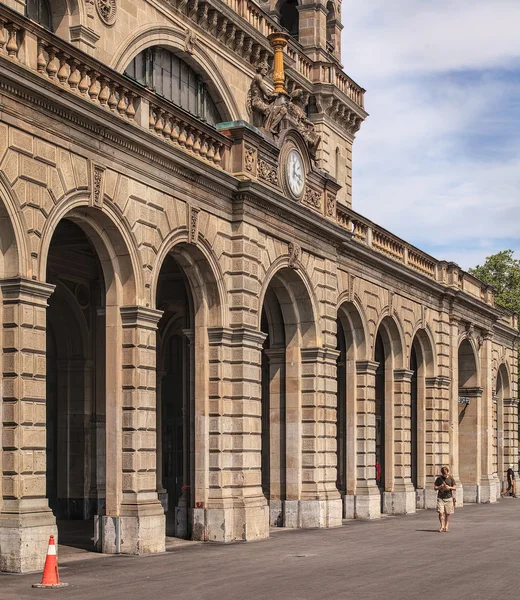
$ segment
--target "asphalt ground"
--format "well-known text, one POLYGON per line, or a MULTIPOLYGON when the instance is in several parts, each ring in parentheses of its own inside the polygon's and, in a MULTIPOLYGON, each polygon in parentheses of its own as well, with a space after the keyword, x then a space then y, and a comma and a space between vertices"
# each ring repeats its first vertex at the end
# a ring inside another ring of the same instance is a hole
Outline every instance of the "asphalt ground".
POLYGON ((39 582, 40 575, 0 575, 0 600, 23 600, 50 596, 61 599, 88 600, 98 599, 125 600, 171 599, 194 600, 311 600, 348 599, 371 600, 418 600, 434 598, 469 600, 518 596, 517 580, 520 557, 520 501, 508 497, 493 505, 468 505, 457 510, 448 533, 439 533, 437 514, 433 511, 421 511, 414 515, 384 517, 375 521, 349 521, 341 528, 326 530, 274 530, 269 540, 223 545, 198 543, 174 545, 163 555, 127 556, 89 555, 83 560, 76 554, 60 562, 60 577, 70 587, 57 590, 32 589, 31 584, 39 582))

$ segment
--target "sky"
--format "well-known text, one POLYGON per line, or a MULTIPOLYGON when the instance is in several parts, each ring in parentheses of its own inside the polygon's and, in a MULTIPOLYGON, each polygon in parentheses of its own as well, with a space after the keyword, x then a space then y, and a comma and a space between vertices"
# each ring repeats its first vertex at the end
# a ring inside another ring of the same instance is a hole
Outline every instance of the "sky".
POLYGON ((353 209, 437 258, 457 262, 464 270, 482 263, 491 254, 510 247, 520 259, 520 0, 343 0, 342 62, 348 75, 366 89, 365 108, 370 115, 357 134, 353 151, 353 209))

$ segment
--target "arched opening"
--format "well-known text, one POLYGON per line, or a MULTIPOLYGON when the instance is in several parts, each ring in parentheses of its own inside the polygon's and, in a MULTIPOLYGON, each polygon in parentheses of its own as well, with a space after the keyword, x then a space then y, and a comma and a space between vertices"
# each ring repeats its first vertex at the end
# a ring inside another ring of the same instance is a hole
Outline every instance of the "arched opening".
POLYGON ((157 486, 159 497, 165 509, 167 535, 187 539, 203 539, 203 530, 199 532, 193 521, 194 508, 207 505, 209 486, 208 460, 212 451, 204 422, 208 418, 210 401, 209 380, 209 327, 222 327, 220 297, 216 278, 208 261, 199 249, 191 245, 182 243, 173 247, 164 258, 157 278, 155 306, 163 313, 158 325, 157 352, 157 486))
POLYGON ((99 257, 90 240, 80 226, 65 218, 56 226, 49 249, 47 263, 47 281, 57 286, 50 298, 47 313, 47 392, 46 411, 47 433, 47 495, 50 506, 56 516, 61 543, 93 550, 93 516, 104 514, 106 498, 106 392, 105 379, 106 323, 106 285, 99 257))
POLYGON ((412 484, 416 491, 417 508, 424 508, 426 499, 426 489, 430 482, 426 482, 428 476, 431 480, 435 475, 436 461, 433 456, 433 444, 430 438, 430 450, 427 452, 427 431, 428 423, 433 423, 434 419, 433 413, 428 416, 427 401, 427 377, 433 377, 434 367, 434 359, 432 343, 425 329, 420 329, 413 339, 410 356, 411 385, 410 392, 410 472, 412 484))
POLYGON ((374 359, 378 364, 375 377, 376 423, 376 474, 380 474, 377 483, 381 493, 381 511, 387 513, 415 511, 415 501, 411 504, 411 483, 409 477, 407 446, 403 429, 406 425, 406 409, 405 405, 409 399, 406 379, 407 371, 403 369, 403 349, 400 332, 394 318, 387 316, 382 319, 377 332, 374 345, 374 359), (397 402, 402 419, 395 420, 395 406, 397 402), (398 494, 402 495, 403 503, 399 505, 393 502, 398 494), (394 444, 397 429, 399 429, 399 444, 394 444))
POLYGON ((410 369, 412 371, 411 386, 411 471, 411 480, 415 489, 419 488, 418 473, 418 466, 419 462, 418 451, 418 397, 419 393, 418 388, 418 360, 417 355, 416 346, 414 343, 411 350, 410 369))
POLYGON ((348 497, 355 496, 357 481, 356 415, 357 393, 357 361, 361 357, 365 357, 365 333, 360 315, 353 303, 345 302, 338 308, 337 329, 337 348, 339 355, 337 361, 337 420, 336 425, 337 437, 337 488, 343 498, 344 510, 344 518, 354 518, 354 502, 349 502, 348 497))
POLYGON ((388 357, 386 353, 381 333, 377 333, 375 345, 375 356, 374 360, 378 363, 375 379, 375 399, 376 403, 375 412, 376 440, 375 456, 376 468, 376 482, 381 492, 385 492, 385 480, 386 468, 385 459, 386 455, 385 432, 385 426, 386 420, 385 416, 386 410, 386 379, 385 375, 386 371, 385 366, 388 357))
POLYGON ((510 463, 511 457, 513 457, 512 463, 515 463, 516 449, 516 441, 515 437, 511 440, 507 439, 505 428, 504 401, 510 398, 510 391, 509 378, 506 365, 502 364, 499 368, 497 374, 496 393, 493 400, 493 468, 499 482, 498 494, 507 486, 506 479, 506 472, 510 463))
POLYGON ((160 457, 158 461, 158 492, 166 513, 166 529, 167 535, 183 538, 191 538, 191 485, 193 481, 193 462, 190 458, 191 451, 193 423, 193 385, 191 373, 194 329, 193 322, 193 302, 186 277, 181 267, 172 255, 168 255, 164 261, 159 276, 157 294, 157 308, 163 311, 158 330, 157 392, 158 430, 160 457))
POLYGON ((52 12, 48 0, 27 0, 26 5, 26 16, 51 31, 53 31, 52 12))
POLYGON ((310 298, 303 282, 293 270, 286 268, 277 272, 270 281, 265 294, 262 307, 261 330, 266 336, 262 352, 262 427, 261 442, 262 490, 269 504, 271 526, 298 526, 286 521, 285 501, 300 500, 302 485, 302 350, 315 347, 316 341, 314 314, 310 298))
POLYGON ((151 89, 173 103, 212 125, 219 123, 223 120, 216 103, 203 77, 198 73, 177 54, 170 49, 159 46, 151 46, 139 53, 126 68, 124 74, 146 87, 151 89))
POLYGON ((299 23, 298 0, 286 0, 281 5, 279 10, 280 12, 280 24, 282 28, 286 29, 290 36, 297 40, 299 37, 299 23))
POLYGON ((478 373, 476 353, 470 341, 466 339, 459 345, 458 356, 458 389, 459 457, 459 474, 464 491, 464 502, 476 502, 478 496, 479 472, 479 463, 481 455, 479 440, 479 404, 481 400, 482 389, 478 385, 478 373))

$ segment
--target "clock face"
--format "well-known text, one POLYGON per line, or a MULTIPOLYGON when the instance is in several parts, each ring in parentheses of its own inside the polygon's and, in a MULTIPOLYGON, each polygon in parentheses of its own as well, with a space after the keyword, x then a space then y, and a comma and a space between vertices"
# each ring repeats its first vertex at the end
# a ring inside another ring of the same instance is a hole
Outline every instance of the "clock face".
POLYGON ((287 183, 292 194, 296 197, 301 196, 305 183, 305 177, 303 160, 299 152, 295 149, 291 149, 287 158, 287 183))

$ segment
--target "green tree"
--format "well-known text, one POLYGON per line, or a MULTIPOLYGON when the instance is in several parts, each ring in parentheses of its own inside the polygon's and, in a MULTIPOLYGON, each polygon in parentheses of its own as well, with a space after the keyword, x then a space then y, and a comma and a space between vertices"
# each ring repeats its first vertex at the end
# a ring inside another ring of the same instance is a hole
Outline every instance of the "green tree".
POLYGON ((469 273, 486 283, 494 287, 496 291, 496 300, 497 304, 520 313, 520 260, 514 258, 514 252, 511 250, 504 250, 488 257, 482 266, 479 265, 472 269, 469 269, 469 273))
MULTIPOLYGON (((504 250, 493 255, 487 257, 485 262, 482 266, 478 265, 472 269, 468 269, 469 273, 486 283, 494 287, 496 294, 496 303, 506 308, 520 313, 520 260, 514 258, 514 250, 504 250)), ((520 380, 520 353, 519 351, 518 368, 519 382, 520 380)), ((520 422, 519 424, 519 440, 520 438, 520 422)))

